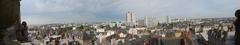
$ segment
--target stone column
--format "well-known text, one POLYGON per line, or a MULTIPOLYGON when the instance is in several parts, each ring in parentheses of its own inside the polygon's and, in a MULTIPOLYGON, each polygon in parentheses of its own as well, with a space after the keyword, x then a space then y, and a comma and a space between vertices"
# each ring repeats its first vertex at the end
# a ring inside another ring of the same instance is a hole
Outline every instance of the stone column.
POLYGON ((13 42, 18 42, 14 39, 16 38, 15 35, 16 27, 14 27, 18 24, 20 24, 20 0, 0 0, 0 45, 17 45, 17 44, 13 42))
POLYGON ((240 9, 238 9, 235 13, 236 18, 237 18, 234 24, 236 29, 235 28, 236 33, 235 31, 235 36, 236 40, 235 41, 236 45, 240 45, 239 41, 240 43, 240 9))

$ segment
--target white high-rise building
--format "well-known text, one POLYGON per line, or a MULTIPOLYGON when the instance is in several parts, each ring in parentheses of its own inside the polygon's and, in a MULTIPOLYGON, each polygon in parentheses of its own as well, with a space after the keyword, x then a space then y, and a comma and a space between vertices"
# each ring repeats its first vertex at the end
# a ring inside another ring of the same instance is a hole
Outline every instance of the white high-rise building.
POLYGON ((152 17, 145 17, 144 22, 145 20, 145 25, 148 27, 152 27, 157 26, 158 22, 159 22, 156 18, 152 17))
POLYGON ((134 12, 128 11, 126 17, 127 17, 126 20, 128 22, 136 22, 136 17, 135 16, 136 14, 134 12))
POLYGON ((134 12, 128 11, 126 15, 126 22, 128 26, 132 26, 136 25, 136 16, 135 18, 136 14, 134 12))

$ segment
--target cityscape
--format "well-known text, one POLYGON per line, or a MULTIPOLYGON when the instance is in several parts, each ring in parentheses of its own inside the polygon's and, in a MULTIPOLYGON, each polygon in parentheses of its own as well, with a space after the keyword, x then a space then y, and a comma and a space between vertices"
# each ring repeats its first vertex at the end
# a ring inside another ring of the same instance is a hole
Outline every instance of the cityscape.
MULTIPOLYGON (((31 2, 31 0, 0 0, 0 21, 1 19, 0 26, 0 45, 240 45, 240 18, 240 6, 232 5, 229 7, 213 6, 218 4, 205 4, 209 5, 204 8, 197 8, 193 6, 202 7, 197 4, 201 4, 205 6, 202 2, 195 3, 199 1, 188 1, 184 0, 179 2, 171 0, 172 1, 161 0, 163 2, 159 2, 155 0, 148 1, 144 0, 137 1, 137 0, 111 1, 104 1, 96 0, 87 1, 79 0, 80 1, 73 0, 69 1, 63 0, 59 1, 39 0, 35 0, 31 2), (180 3, 184 3, 183 6, 178 8, 178 4, 181 5, 180 3), (174 2, 172 6, 168 3, 163 3, 166 2, 174 2), (180 9, 182 11, 176 11, 180 9), (219 13, 215 13, 218 11, 219 13), (160 7, 165 6, 167 7, 160 7), (111 3, 105 3, 109 2, 111 3)), ((221 4, 225 6, 228 4, 233 4, 231 3, 221 4)), ((228 1, 231 2, 237 2, 235 1, 228 1)))
MULTIPOLYGON (((77 24, 73 23, 67 24, 52 24, 40 25, 29 27, 30 37, 29 35, 29 40, 32 40, 34 45, 52 45, 56 44, 59 45, 228 45, 226 44, 232 45, 234 44, 233 40, 234 41, 233 37, 235 32, 234 31, 234 27, 233 22, 235 19, 235 17, 223 18, 213 18, 193 19, 168 19, 168 22, 161 23, 159 22, 154 18, 147 17, 142 20, 137 20, 135 16, 138 16, 133 12, 128 11, 126 15, 126 17, 127 17, 125 21, 113 22, 96 23, 90 24, 77 24)), ((167 15, 166 18, 170 18, 167 15)))

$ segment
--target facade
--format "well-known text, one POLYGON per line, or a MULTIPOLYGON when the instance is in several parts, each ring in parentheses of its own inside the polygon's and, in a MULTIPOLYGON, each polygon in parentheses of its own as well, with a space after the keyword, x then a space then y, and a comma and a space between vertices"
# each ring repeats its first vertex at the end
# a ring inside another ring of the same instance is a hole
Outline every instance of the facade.
POLYGON ((127 18, 126 17, 127 21, 128 22, 136 22, 136 17, 135 16, 136 14, 134 12, 128 11, 126 16, 127 18))
POLYGON ((145 21, 143 20, 138 20, 137 23, 138 23, 137 26, 140 27, 145 27, 146 25, 145 26, 145 21))
POLYGON ((1 16, 0 14, 0 21, 1 19, 0 26, 1 24, 0 29, 0 44, 3 45, 17 45, 20 44, 16 41, 13 41, 17 38, 21 38, 20 37, 16 37, 16 31, 19 26, 21 21, 20 18, 20 1, 22 0, 0 0, 0 6, 1 4, 0 12, 1 16))
POLYGON ((145 20, 145 25, 148 27, 152 27, 157 26, 158 22, 159 21, 155 18, 145 17, 144 22, 145 20))
POLYGON ((137 35, 138 33, 137 34, 137 29, 133 28, 130 28, 128 32, 130 34, 137 35))
POLYGON ((128 11, 126 15, 126 25, 128 26, 132 26, 136 25, 136 19, 135 15, 136 15, 134 12, 128 11))
POLYGON ((95 32, 105 32, 105 29, 99 28, 95 30, 97 31, 95 32))

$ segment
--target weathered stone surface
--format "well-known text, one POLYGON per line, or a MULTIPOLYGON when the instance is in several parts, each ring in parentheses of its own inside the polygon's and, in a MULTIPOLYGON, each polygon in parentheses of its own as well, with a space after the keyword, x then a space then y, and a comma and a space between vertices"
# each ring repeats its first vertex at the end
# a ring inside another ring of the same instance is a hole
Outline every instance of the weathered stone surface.
POLYGON ((235 12, 235 16, 238 18, 240 18, 240 9, 239 9, 235 12))
POLYGON ((20 0, 0 0, 0 45, 20 45, 18 41, 16 41, 15 33, 16 29, 15 25, 16 26, 17 24, 21 24, 19 23, 20 21, 20 0))
POLYGON ((18 22, 16 21, 21 21, 18 19, 20 19, 19 15, 20 17, 20 4, 19 0, 0 0, 0 26, 1 24, 0 28, 5 28, 10 26, 16 23, 18 22))
POLYGON ((235 15, 237 18, 235 22, 236 32, 235 31, 236 42, 235 40, 236 44, 236 45, 240 45, 240 43, 237 42, 240 42, 240 9, 236 11, 235 14, 235 15))

